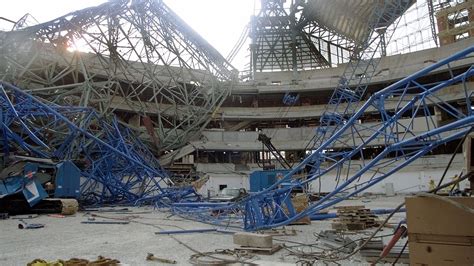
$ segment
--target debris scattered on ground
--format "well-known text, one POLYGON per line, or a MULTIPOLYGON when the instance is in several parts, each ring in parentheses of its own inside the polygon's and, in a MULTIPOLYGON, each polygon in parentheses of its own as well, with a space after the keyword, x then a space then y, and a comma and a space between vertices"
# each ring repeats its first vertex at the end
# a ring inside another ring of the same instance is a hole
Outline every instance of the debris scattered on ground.
POLYGON ((293 228, 287 229, 289 228, 284 227, 280 229, 272 229, 259 231, 258 233, 274 236, 293 236, 297 234, 296 230, 293 228))
POLYGON ((337 217, 339 218, 333 220, 332 224, 332 228, 339 231, 350 230, 348 231, 362 230, 373 227, 378 225, 376 221, 376 215, 373 214, 370 209, 365 208, 365 206, 343 206, 339 207, 336 207, 337 211, 337 217))
POLYGON ((9 218, 13 219, 18 220, 30 219, 34 219, 39 217, 39 215, 20 215, 18 216, 12 216, 9 218))
POLYGON ((66 218, 66 216, 61 214, 49 214, 46 216, 50 217, 55 218, 66 218))
MULTIPOLYGON (((362 247, 360 251, 360 255, 366 260, 370 262, 375 262, 373 261, 379 260, 380 255, 384 248, 383 242, 380 238, 376 240, 372 240, 362 247)), ((404 263, 408 263, 408 249, 402 250, 402 246, 397 245, 392 248, 388 254, 384 257, 383 261, 389 262, 393 262, 400 255, 399 262, 404 263)), ((364 241, 361 241, 361 245, 362 243, 364 241)))
POLYGON ((325 230, 327 231, 322 231, 318 234, 319 238, 325 246, 336 249, 338 249, 343 252, 347 253, 351 253, 357 246, 356 242, 349 238, 350 237, 345 237, 337 233, 336 231, 332 230, 325 230))
MULTIPOLYGON (((292 198, 291 200, 296 213, 298 213, 302 212, 308 208, 309 204, 309 200, 308 195, 304 194, 300 194, 292 198)), ((309 216, 306 216, 298 220, 291 222, 290 225, 307 225, 311 224, 311 220, 309 216)))
POLYGON ((261 254, 268 255, 272 255, 283 248, 282 247, 280 244, 275 244, 271 247, 266 248, 252 247, 245 247, 243 246, 235 248, 235 251, 239 252, 246 251, 250 253, 261 254))
POLYGON ((54 262, 48 262, 42 259, 36 259, 26 265, 29 266, 117 266, 121 263, 120 262, 119 260, 107 258, 102 256, 99 256, 97 260, 93 261, 90 261, 85 259, 71 258, 72 259, 66 261, 62 260, 52 261, 54 262))
POLYGON ((234 244, 240 245, 240 247, 234 249, 237 251, 246 251, 252 253, 261 253, 271 255, 273 254, 282 248, 282 246, 278 244, 273 244, 273 239, 272 235, 260 234, 244 232, 241 232, 234 234, 233 239, 234 244))
POLYGON ((221 229, 217 229, 216 233, 217 231, 217 233, 228 234, 234 234, 239 232, 237 231, 225 230, 221 229))
POLYGON ((150 253, 148 253, 146 257, 146 260, 149 261, 154 261, 162 263, 172 264, 176 264, 178 263, 174 260, 172 260, 161 258, 154 256, 154 254, 150 253))
POLYGON ((237 252, 232 250, 224 249, 226 250, 217 250, 213 252, 208 252, 198 253, 194 254, 190 257, 189 262, 194 265, 231 265, 235 263, 239 263, 243 265, 256 265, 248 261, 252 259, 256 256, 245 251, 241 251, 237 252))
POLYGON ((130 215, 118 217, 114 217, 106 216, 95 214, 91 214, 89 215, 94 218, 89 218, 89 219, 100 218, 112 220, 124 220, 129 221, 135 219, 140 218, 140 216, 134 215, 130 215))
POLYGON ((83 221, 80 223, 85 224, 124 224, 122 225, 126 224, 128 224, 131 222, 127 221, 104 221, 106 220, 102 221, 92 220, 86 220, 88 221, 83 221))
POLYGON ((117 209, 111 208, 107 209, 93 208, 87 208, 82 211, 89 212, 107 212, 120 213, 124 212, 128 213, 133 211, 126 208, 117 209))
POLYGON ((269 248, 273 247, 273 237, 270 235, 259 234, 246 232, 240 232, 233 235, 233 240, 234 244, 235 244, 246 247, 265 248, 269 248))
MULTIPOLYGON (((62 206, 61 213, 63 215, 72 215, 76 214, 79 210, 79 204, 77 200, 75 199, 60 199, 60 202, 62 206)), ((44 199, 48 201, 54 199, 44 199)))
POLYGON ((165 231, 155 232, 155 234, 180 234, 197 233, 214 232, 218 231, 216 230, 218 229, 192 229, 190 230, 177 230, 165 231))
POLYGON ((30 224, 22 220, 19 220, 18 228, 21 229, 37 229, 42 228, 46 225, 38 223, 30 224))

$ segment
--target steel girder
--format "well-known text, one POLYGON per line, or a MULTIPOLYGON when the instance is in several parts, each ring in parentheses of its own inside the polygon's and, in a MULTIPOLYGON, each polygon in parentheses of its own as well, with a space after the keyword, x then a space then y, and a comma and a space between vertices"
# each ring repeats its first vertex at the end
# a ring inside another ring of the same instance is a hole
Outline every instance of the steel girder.
POLYGON ((287 9, 285 1, 273 0, 261 0, 261 9, 257 16, 253 17, 250 26, 249 36, 251 39, 251 60, 250 64, 252 76, 257 72, 280 71, 294 71, 296 76, 296 71, 331 67, 335 65, 346 61, 353 47, 353 42, 345 38, 318 25, 313 21, 306 20, 303 16, 302 8, 299 3, 293 3, 287 9))
POLYGON ((328 104, 320 119, 320 124, 316 133, 312 141, 308 144, 308 148, 317 147, 327 140, 354 112, 362 101, 369 83, 376 74, 377 67, 381 59, 385 45, 389 42, 398 24, 400 15, 400 11, 405 11, 411 6, 413 2, 409 0, 399 0, 397 1, 381 1, 377 2, 378 8, 374 9, 370 19, 368 21, 369 29, 368 38, 358 46, 339 81, 338 85, 334 91, 328 104))
MULTIPOLYGON (((135 121, 136 127, 139 123, 136 116, 149 117, 158 137, 158 141, 153 142, 155 150, 162 151, 180 147, 207 125, 213 114, 224 100, 236 80, 238 73, 218 52, 193 30, 160 0, 115 0, 93 7, 71 13, 46 23, 8 32, 0 32, 0 79, 14 83, 35 95, 62 105, 92 106, 102 113, 114 112, 124 120, 135 121)), ((153 135, 142 134, 144 138, 152 139, 153 135)))
POLYGON ((452 74, 444 80, 434 83, 427 82, 426 76, 442 70, 446 71, 459 60, 465 60, 474 55, 474 47, 471 47, 422 70, 374 94, 347 120, 340 120, 341 124, 330 125, 334 133, 299 164, 274 185, 235 204, 210 207, 204 204, 183 205, 175 204, 174 211, 180 215, 216 224, 226 225, 236 221, 237 216, 242 219, 234 226, 241 226, 248 230, 256 230, 285 225, 301 218, 315 213, 359 193, 383 180, 439 146, 453 140, 461 138, 471 130, 474 125, 474 89, 469 87, 467 80, 474 75, 474 65, 463 72, 448 71, 452 74), (292 188, 300 187, 323 178, 329 173, 334 174, 338 182, 334 190, 326 196, 311 204, 303 212, 296 212, 291 199, 292 188), (443 94, 448 93, 451 85, 462 86, 466 101, 466 109, 460 109, 453 103, 443 101, 443 94), (381 115, 378 123, 362 124, 357 121, 371 108, 381 115), (385 144, 383 148, 373 159, 364 158, 364 148, 381 141, 385 144), (444 111, 453 119, 444 125, 434 117, 434 107, 444 111), (331 148, 336 143, 342 144, 346 148, 335 151, 331 148), (393 103, 397 103, 394 108, 386 108, 393 103), (304 178, 296 178, 297 175, 304 175, 304 178), (420 131, 420 127, 428 130, 420 131), (316 169, 314 162, 318 162, 316 169), (353 164, 359 162, 358 166, 353 164))
POLYGON ((184 198, 193 194, 193 190, 188 188, 179 189, 169 188, 172 184, 166 171, 160 166, 158 161, 145 145, 136 137, 130 129, 119 123, 114 116, 103 116, 91 108, 61 106, 33 97, 22 90, 8 83, 0 82, 0 118, 1 144, 5 160, 11 154, 19 154, 56 160, 72 160, 78 165, 82 172, 81 185, 81 201, 86 204, 123 203, 141 203, 149 201, 165 204, 184 198))

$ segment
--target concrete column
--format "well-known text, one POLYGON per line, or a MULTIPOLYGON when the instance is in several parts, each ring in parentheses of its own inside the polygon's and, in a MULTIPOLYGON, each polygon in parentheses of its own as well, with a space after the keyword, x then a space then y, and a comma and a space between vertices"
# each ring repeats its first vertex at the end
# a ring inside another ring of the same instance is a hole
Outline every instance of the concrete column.
POLYGON ((444 13, 442 14, 437 14, 436 19, 437 17, 438 33, 440 45, 441 46, 442 46, 456 42, 455 41, 455 36, 448 34, 449 28, 448 17, 448 13, 444 13))
POLYGON ((471 174, 471 177, 469 178, 471 191, 474 190, 474 133, 471 133, 466 139, 464 143, 463 150, 465 164, 465 168, 466 174, 471 174))
POLYGON ((442 124, 442 114, 440 108, 438 106, 434 106, 434 111, 435 117, 436 127, 440 127, 442 124))
MULTIPOLYGON (((470 24, 474 23, 474 9, 472 6, 468 8, 468 14, 469 24, 470 24)), ((474 28, 473 28, 469 30, 469 37, 473 37, 474 35, 474 28)))

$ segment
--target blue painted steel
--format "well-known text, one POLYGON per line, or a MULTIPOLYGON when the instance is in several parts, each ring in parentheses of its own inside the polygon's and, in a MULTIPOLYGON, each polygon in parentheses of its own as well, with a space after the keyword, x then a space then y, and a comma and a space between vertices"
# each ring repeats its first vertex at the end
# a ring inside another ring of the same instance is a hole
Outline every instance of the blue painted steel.
POLYGON ((214 207, 227 207, 231 205, 231 203, 227 202, 179 202, 171 204, 174 207, 178 207, 197 208, 203 208, 214 207))
POLYGON ((39 182, 34 178, 29 179, 31 180, 27 180, 23 179, 24 185, 22 189, 22 192, 26 200, 31 207, 35 206, 38 203, 42 200, 48 197, 48 195, 45 190, 39 182))
POLYGON ((289 170, 267 170, 265 171, 255 171, 250 174, 250 192, 258 192, 263 190, 269 187, 275 183, 277 182, 277 175, 281 174, 281 176, 283 176, 289 172, 289 170))
POLYGON ((80 198, 80 182, 81 172, 79 168, 73 163, 69 161, 65 161, 57 164, 57 171, 55 177, 55 186, 54 197, 59 198, 80 198))
POLYGON ((32 207, 48 196, 46 192, 40 183, 36 179, 36 174, 38 170, 38 164, 29 162, 24 165, 23 172, 23 176, 21 177, 22 181, 22 192, 29 205, 32 207))
POLYGON ((8 177, 2 180, 0 180, 0 198, 2 198, 9 195, 15 194, 19 192, 23 189, 24 181, 23 183, 24 177, 15 176, 13 177, 8 177))
POLYGON ((283 99, 283 103, 286 105, 290 105, 288 106, 294 105, 298 102, 299 98, 300 97, 298 93, 291 92, 287 92, 284 96, 283 99))
POLYGON ((338 217, 337 213, 318 213, 310 216, 310 219, 313 220, 323 220, 336 218, 338 217))
POLYGON ((42 162, 30 161, 20 161, 13 165, 13 167, 18 167, 10 170, 14 172, 7 172, 8 176, 4 179, 0 181, 0 197, 7 196, 22 192, 29 205, 32 207, 44 199, 48 197, 48 195, 43 186, 38 180, 37 172, 46 169, 55 169, 54 173, 52 173, 56 186, 54 196, 60 198, 77 198, 79 194, 80 170, 71 162, 67 161, 56 164, 50 164, 42 162), (15 174, 17 170, 20 174, 15 174))
POLYGON ((148 149, 135 135, 130 129, 119 123, 115 117, 101 115, 90 108, 63 106, 45 102, 28 94, 22 90, 6 82, 0 82, 0 127, 1 137, 4 151, 19 150, 32 156, 43 158, 55 158, 61 160, 75 160, 80 166, 82 179, 80 201, 84 204, 125 203, 136 204, 154 203, 158 206, 166 206, 170 203, 182 200, 190 200, 196 197, 193 187, 175 188, 170 187, 172 183, 167 173, 160 165, 158 161, 148 149))
POLYGON ((251 195, 243 200, 226 208, 202 208, 189 212, 187 208, 177 208, 173 210, 178 214, 214 224, 223 225, 238 221, 238 216, 244 220, 233 225, 242 226, 247 230, 257 230, 286 225, 305 216, 311 215, 336 204, 373 186, 439 146, 462 137, 474 127, 474 118, 472 102, 474 91, 466 82, 474 73, 474 66, 464 69, 457 69, 456 74, 434 83, 421 83, 421 79, 430 82, 425 78, 435 72, 448 69, 459 61, 474 56, 474 45, 411 75, 374 94, 350 117, 334 115, 330 119, 334 124, 327 125, 325 131, 330 132, 326 140, 313 148, 308 156, 280 180, 265 190, 251 195), (329 174, 336 175, 337 185, 328 195, 313 203, 303 212, 295 213, 291 200, 291 192, 293 188, 311 183, 317 186, 318 180, 329 174), (451 90, 455 84, 461 84, 457 88, 465 95, 466 107, 461 110, 454 104, 444 101, 438 96, 445 91, 451 90), (438 122, 433 111, 436 107, 455 118, 450 122, 443 125, 438 122), (380 114, 380 121, 364 124, 358 121, 368 112, 380 114), (370 146, 378 147, 382 150, 371 159, 364 158, 363 150, 370 146), (213 213, 219 213, 218 217, 212 216, 213 213), (419 132, 418 128, 426 128, 419 132), (281 186, 285 183, 290 186, 281 186))

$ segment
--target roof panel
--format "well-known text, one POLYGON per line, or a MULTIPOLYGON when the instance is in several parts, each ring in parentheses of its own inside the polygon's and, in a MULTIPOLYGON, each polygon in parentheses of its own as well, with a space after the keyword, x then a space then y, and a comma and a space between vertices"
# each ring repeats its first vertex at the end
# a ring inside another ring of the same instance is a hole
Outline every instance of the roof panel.
MULTIPOLYGON (((416 0, 330 0, 308 0, 307 4, 304 11, 305 16, 310 19, 315 21, 320 25, 338 33, 358 43, 360 43, 367 39, 370 30, 368 26, 369 20, 375 9, 383 1, 389 2, 389 4, 396 4, 397 1, 411 1, 410 5, 416 2, 416 0)), ((404 13, 405 10, 394 10, 398 13, 397 17, 404 13)), ((389 21, 390 25, 393 21, 389 21)))

